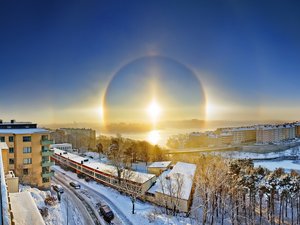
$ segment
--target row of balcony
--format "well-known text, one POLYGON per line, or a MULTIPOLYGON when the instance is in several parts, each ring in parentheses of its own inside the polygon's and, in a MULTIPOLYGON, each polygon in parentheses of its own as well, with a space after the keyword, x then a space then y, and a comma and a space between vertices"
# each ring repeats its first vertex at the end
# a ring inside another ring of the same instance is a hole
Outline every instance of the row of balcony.
POLYGON ((42 155, 43 156, 51 156, 55 153, 54 152, 53 150, 45 149, 44 150, 43 149, 41 153, 42 155))
POLYGON ((41 163, 41 166, 44 167, 49 167, 55 164, 53 163, 55 162, 49 161, 45 161, 41 163))
POLYGON ((40 142, 42 146, 49 145, 54 143, 53 140, 43 139, 41 139, 41 142, 40 142))
POLYGON ((54 172, 42 172, 41 176, 42 174, 42 178, 49 178, 53 176, 54 176, 54 172))

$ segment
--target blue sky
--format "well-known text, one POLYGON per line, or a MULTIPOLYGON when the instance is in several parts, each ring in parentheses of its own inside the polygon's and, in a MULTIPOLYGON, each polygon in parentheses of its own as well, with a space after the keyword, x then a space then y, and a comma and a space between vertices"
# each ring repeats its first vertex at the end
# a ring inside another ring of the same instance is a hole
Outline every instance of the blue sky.
POLYGON ((297 103, 300 99, 299 77, 300 65, 300 5, 298 1, 269 1, 68 1, 0 1, 0 70, 1 78, 0 101, 1 109, 0 116, 5 119, 13 117, 18 120, 33 120, 41 123, 69 121, 97 121, 96 109, 100 104, 102 94, 111 76, 124 65, 137 58, 153 54, 167 56, 188 66, 196 72, 203 86, 209 106, 210 119, 297 119, 299 110, 297 103))

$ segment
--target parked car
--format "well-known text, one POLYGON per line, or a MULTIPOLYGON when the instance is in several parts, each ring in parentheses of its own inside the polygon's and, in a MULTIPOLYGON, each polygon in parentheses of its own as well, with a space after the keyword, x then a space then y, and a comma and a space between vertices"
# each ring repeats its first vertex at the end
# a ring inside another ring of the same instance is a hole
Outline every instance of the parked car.
POLYGON ((53 189, 57 192, 62 193, 64 193, 64 190, 61 185, 53 185, 53 189))
POLYGON ((74 187, 76 189, 80 189, 81 188, 80 184, 79 184, 76 182, 70 182, 70 186, 74 187))
POLYGON ((108 205, 101 205, 99 209, 100 214, 102 215, 104 220, 109 223, 114 219, 114 214, 108 205))
POLYGON ((84 178, 86 182, 92 181, 91 180, 91 178, 87 176, 84 178))
POLYGON ((85 178, 85 175, 81 173, 78 173, 77 176, 78 178, 83 179, 85 178))

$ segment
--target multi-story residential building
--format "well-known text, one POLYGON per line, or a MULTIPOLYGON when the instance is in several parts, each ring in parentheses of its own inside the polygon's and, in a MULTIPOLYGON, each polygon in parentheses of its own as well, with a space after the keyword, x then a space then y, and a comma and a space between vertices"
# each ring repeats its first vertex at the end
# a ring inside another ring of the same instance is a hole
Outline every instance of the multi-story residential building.
POLYGON ((68 143, 72 144, 73 148, 74 148, 82 150, 95 149, 96 147, 96 131, 91 129, 79 128, 61 128, 51 132, 51 138, 54 142, 58 144, 63 143, 68 143))
POLYGON ((2 142, 0 144, 0 224, 3 225, 22 224, 26 224, 45 225, 44 221, 30 193, 26 191, 27 192, 19 192, 18 182, 14 182, 18 180, 10 170, 8 173, 8 164, 7 160, 8 156, 8 147, 6 143, 2 142))
POLYGON ((266 125, 260 126, 258 127, 256 137, 257 135, 257 143, 270 143, 277 142, 285 140, 292 139, 296 137, 296 129, 294 125, 290 124, 284 124, 282 125, 266 125))
POLYGON ((13 120, 9 122, 4 122, 0 119, 0 142, 6 142, 8 149, 7 160, 3 159, 4 163, 8 162, 8 165, 4 165, 4 167, 13 172, 20 180, 20 182, 41 187, 48 188, 50 185, 50 178, 53 174, 50 170, 50 166, 54 163, 50 161, 50 156, 54 153, 49 148, 49 146, 53 142, 49 140, 49 130, 37 128, 37 124, 26 122, 17 122, 13 120))
POLYGON ((256 140, 256 128, 254 127, 243 127, 239 128, 235 128, 231 130, 231 132, 233 136, 233 144, 239 144, 244 143, 255 142, 256 140))
POLYGON ((300 123, 296 122, 298 123, 295 123, 295 136, 299 138, 300 136, 300 123))

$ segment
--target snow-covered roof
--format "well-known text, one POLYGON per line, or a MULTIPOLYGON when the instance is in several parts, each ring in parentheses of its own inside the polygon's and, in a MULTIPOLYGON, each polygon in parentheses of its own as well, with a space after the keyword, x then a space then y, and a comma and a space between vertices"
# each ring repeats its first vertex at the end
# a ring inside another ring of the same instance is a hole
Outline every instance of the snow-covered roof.
MULTIPOLYGON (((54 148, 54 153, 63 157, 78 163, 81 164, 82 161, 84 165, 84 166, 97 170, 100 172, 109 174, 110 175, 117 177, 118 175, 116 167, 114 166, 99 162, 93 161, 92 161, 88 158, 82 157, 78 155, 64 151, 60 150, 61 149, 54 148), (85 162, 84 160, 89 160, 85 162)), ((144 183, 156 176, 154 174, 140 173, 142 172, 132 171, 129 172, 127 169, 123 170, 123 175, 126 179, 134 182, 143 184, 144 183)))
POLYGON ((162 173, 156 183, 148 192, 152 193, 154 192, 158 192, 163 194, 168 195, 182 199, 187 200, 191 197, 190 196, 192 189, 193 181, 196 169, 196 165, 194 164, 187 163, 181 162, 177 162, 175 166, 174 166, 172 170, 162 173))
POLYGON ((171 163, 171 161, 161 161, 159 162, 154 162, 147 167, 149 168, 167 168, 171 163))
POLYGON ((26 134, 43 133, 48 133, 49 131, 45 129, 39 128, 31 128, 29 129, 0 129, 0 134, 26 134))
POLYGON ((8 149, 8 147, 6 143, 7 142, 0 142, 0 150, 3 149, 8 149))
POLYGON ((17 193, 11 193, 9 194, 11 203, 12 211, 14 216, 15 224, 18 225, 25 225, 29 224, 40 225, 45 225, 44 221, 32 197, 29 192, 19 192, 17 193))

